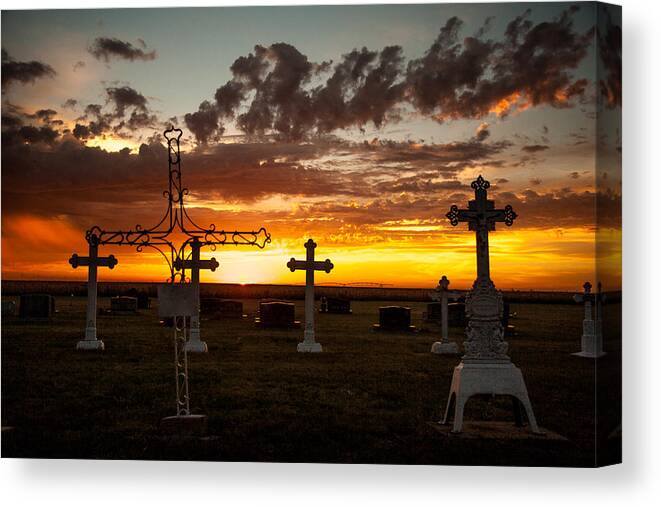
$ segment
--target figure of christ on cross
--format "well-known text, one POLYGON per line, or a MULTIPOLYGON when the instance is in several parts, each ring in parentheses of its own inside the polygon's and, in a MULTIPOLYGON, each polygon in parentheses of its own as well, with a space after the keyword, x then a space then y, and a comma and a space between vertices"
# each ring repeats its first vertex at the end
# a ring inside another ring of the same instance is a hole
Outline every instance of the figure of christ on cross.
POLYGON ((464 406, 470 397, 477 394, 505 395, 512 398, 516 423, 522 425, 521 408, 525 409, 531 432, 539 433, 523 376, 519 368, 513 365, 507 353, 508 344, 504 340, 504 331, 501 320, 503 309, 502 295, 496 289, 490 277, 488 236, 490 231, 494 231, 496 222, 503 222, 508 226, 512 225, 517 216, 509 204, 503 209, 495 209, 494 201, 487 199, 487 190, 491 185, 480 175, 471 185, 476 197, 468 203, 468 209, 460 209, 454 204, 446 215, 452 225, 456 226, 460 222, 468 222, 470 230, 476 232, 477 277, 466 299, 466 313, 469 319, 464 346, 465 353, 460 363, 454 370, 450 392, 442 424, 447 423, 454 414, 453 433, 462 431, 464 406))
POLYGON ((77 349, 82 350, 104 350, 104 344, 102 340, 97 339, 96 321, 97 315, 96 307, 97 299, 97 267, 103 267, 114 268, 118 261, 113 255, 106 257, 98 257, 98 238, 93 234, 89 240, 89 253, 88 257, 81 257, 74 253, 68 261, 74 269, 80 266, 88 266, 88 287, 87 294, 88 298, 86 320, 85 338, 77 343, 77 349))
POLYGON ((207 343, 201 340, 200 331, 200 269, 207 269, 213 272, 219 267, 219 263, 213 258, 206 260, 201 260, 200 255, 201 243, 196 236, 190 243, 191 249, 191 254, 190 259, 183 259, 179 257, 175 260, 174 267, 177 271, 181 271, 183 276, 186 270, 190 270, 191 274, 190 280, 195 293, 196 305, 197 310, 191 317, 191 321, 190 337, 185 346, 186 352, 193 352, 206 353, 208 350, 207 343))
POLYGON ((432 299, 441 302, 441 340, 432 344, 431 352, 435 354, 459 354, 457 343, 449 341, 448 334, 448 298, 457 299, 461 294, 457 291, 450 291, 449 286, 450 282, 444 274, 435 290, 431 294, 432 299))
POLYGON ((317 245, 311 238, 305 243, 306 251, 306 261, 299 261, 292 257, 286 266, 293 272, 296 270, 305 270, 306 274, 305 299, 305 320, 304 341, 298 344, 297 349, 298 352, 321 352, 322 348, 321 344, 315 341, 314 317, 315 312, 314 307, 314 271, 324 271, 328 274, 334 267, 329 258, 322 262, 314 260, 314 252, 317 245))

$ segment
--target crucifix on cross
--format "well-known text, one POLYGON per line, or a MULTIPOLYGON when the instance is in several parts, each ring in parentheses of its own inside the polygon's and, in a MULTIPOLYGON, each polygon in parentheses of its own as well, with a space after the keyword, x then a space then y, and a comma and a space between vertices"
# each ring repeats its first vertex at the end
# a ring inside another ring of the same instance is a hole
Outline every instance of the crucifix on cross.
POLYGON ((293 272, 297 270, 305 270, 306 274, 305 299, 305 320, 304 341, 298 344, 297 349, 300 352, 321 352, 322 348, 320 344, 315 341, 314 321, 314 271, 324 271, 328 274, 334 267, 329 259, 322 261, 314 261, 314 252, 317 245, 311 238, 305 243, 306 251, 306 261, 297 260, 292 257, 286 266, 293 272))
POLYGON ((208 350, 206 342, 202 341, 200 335, 200 323, 199 312, 200 300, 200 269, 207 269, 213 272, 219 267, 219 263, 213 258, 206 260, 201 260, 200 255, 201 243, 196 236, 190 243, 191 247, 191 254, 190 259, 177 258, 174 263, 174 267, 177 271, 181 271, 183 276, 186 270, 190 270, 191 274, 190 280, 195 294, 195 303, 197 310, 191 317, 190 336, 185 346, 187 352, 199 352, 206 353, 208 350))
POLYGON ((487 199, 487 190, 491 184, 480 175, 471 185, 475 192, 475 199, 468 202, 468 209, 459 209, 456 205, 452 205, 446 216, 450 221, 451 225, 456 226, 460 222, 468 222, 470 231, 476 231, 477 253, 477 278, 490 278, 489 263, 489 252, 488 235, 489 231, 494 231, 496 222, 504 222, 507 226, 511 226, 517 217, 510 204, 503 209, 495 209, 494 201, 487 199))
POLYGON ((87 297, 88 295, 86 322, 85 338, 77 343, 77 349, 82 350, 104 350, 104 345, 103 341, 97 339, 96 328, 97 275, 97 267, 107 267, 112 270, 118 262, 114 255, 103 257, 98 257, 98 238, 93 234, 89 240, 89 255, 86 257, 82 257, 75 253, 70 257, 69 262, 74 269, 80 266, 88 266, 88 284, 87 297))

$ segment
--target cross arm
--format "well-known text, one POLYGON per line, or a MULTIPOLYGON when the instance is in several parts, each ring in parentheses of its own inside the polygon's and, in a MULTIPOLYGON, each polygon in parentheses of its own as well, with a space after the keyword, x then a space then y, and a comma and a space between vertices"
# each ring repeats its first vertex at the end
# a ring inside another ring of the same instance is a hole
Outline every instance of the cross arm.
POLYGON ((112 254, 107 257, 99 257, 92 260, 88 257, 82 257, 74 253, 69 260, 69 262, 74 269, 80 266, 89 266, 91 265, 107 267, 113 269, 118 262, 116 258, 112 254))
POLYGON ((194 261, 189 259, 183 260, 179 257, 174 261, 173 266, 177 271, 181 271, 183 269, 193 269, 197 267, 199 269, 207 269, 213 272, 219 267, 218 261, 214 258, 209 259, 205 260, 194 261))

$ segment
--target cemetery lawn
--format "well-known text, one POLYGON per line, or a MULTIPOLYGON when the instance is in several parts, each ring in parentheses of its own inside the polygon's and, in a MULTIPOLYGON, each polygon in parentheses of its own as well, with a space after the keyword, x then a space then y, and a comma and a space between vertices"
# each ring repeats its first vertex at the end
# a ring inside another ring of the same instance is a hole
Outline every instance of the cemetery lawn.
MULTIPOLYGON (((210 348, 207 355, 190 355, 191 409, 208 416, 209 437, 184 439, 159 434, 159 419, 175 414, 172 330, 159 324, 154 307, 135 316, 98 316, 98 335, 105 342, 106 352, 75 351, 76 342, 83 337, 86 298, 57 298, 58 313, 50 324, 19 322, 15 317, 2 317, 2 457, 12 457, 425 464, 560 466, 595 466, 595 427, 601 451, 596 457, 600 464, 619 460, 621 439, 612 435, 620 422, 620 304, 605 306, 604 348, 608 354, 597 361, 570 356, 580 348, 583 306, 512 304, 517 335, 509 338, 511 359, 523 372, 539 425, 567 439, 471 439, 442 434, 432 424, 443 416, 453 369, 460 357, 431 355, 430 347, 440 334, 439 326, 421 321, 426 303, 409 303, 417 333, 373 332, 370 326, 378 321, 378 307, 400 302, 352 302, 353 315, 316 315, 317 339, 325 351, 321 354, 302 354, 295 351, 304 331, 259 329, 252 323, 258 300, 244 300, 245 319, 202 320, 202 336, 210 348)), ((513 421, 509 399, 470 399, 465 418, 513 421)), ((450 339, 461 342, 464 330, 450 327, 450 339)), ((303 301, 296 301, 297 319, 303 321, 303 301)), ((109 307, 108 298, 99 298, 99 307, 109 307)))

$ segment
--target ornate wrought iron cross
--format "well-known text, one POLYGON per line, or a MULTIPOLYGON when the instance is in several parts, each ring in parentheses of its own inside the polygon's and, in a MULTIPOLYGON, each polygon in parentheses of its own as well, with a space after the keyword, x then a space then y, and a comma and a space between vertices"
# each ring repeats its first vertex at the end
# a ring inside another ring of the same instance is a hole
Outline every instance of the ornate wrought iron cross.
POLYGON ((468 202, 468 209, 459 209, 456 205, 452 205, 446 216, 450 221, 451 225, 456 226, 460 222, 468 222, 470 231, 476 231, 477 253, 477 279, 483 278, 490 279, 489 258, 488 231, 494 231, 496 222, 503 222, 508 226, 512 225, 517 216, 509 204, 503 209, 495 209, 494 201, 487 199, 487 190, 490 186, 489 182, 480 175, 471 185, 475 192, 475 199, 468 202))
MULTIPOLYGON (((124 245, 136 247, 139 252, 146 248, 151 248, 159 252, 167 262, 171 273, 170 281, 174 282, 176 273, 175 260, 187 258, 186 252, 195 240, 200 243, 200 247, 208 246, 213 250, 219 245, 245 245, 256 246, 261 249, 271 242, 271 237, 264 227, 250 231, 245 231, 217 229, 214 223, 205 228, 199 226, 191 219, 185 206, 185 197, 190 191, 182 185, 180 142, 183 130, 172 127, 163 133, 167 141, 168 147, 169 187, 162 193, 169 201, 164 217, 154 226, 146 229, 138 224, 134 229, 122 230, 103 230, 97 225, 85 232, 88 243, 96 236, 98 245, 124 245), (187 238, 179 248, 175 247, 171 235, 180 232, 187 238)), ((183 271, 180 275, 183 282, 183 271)))

